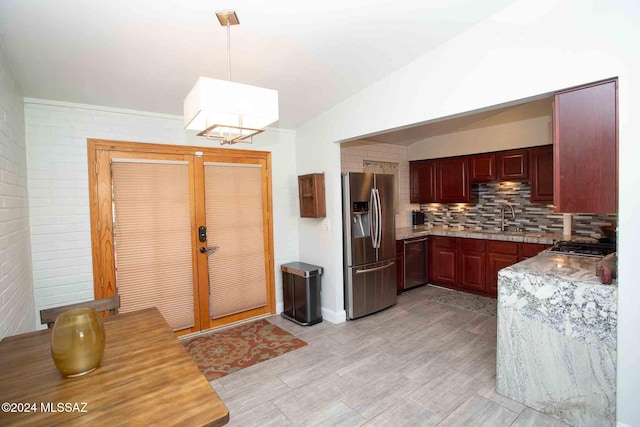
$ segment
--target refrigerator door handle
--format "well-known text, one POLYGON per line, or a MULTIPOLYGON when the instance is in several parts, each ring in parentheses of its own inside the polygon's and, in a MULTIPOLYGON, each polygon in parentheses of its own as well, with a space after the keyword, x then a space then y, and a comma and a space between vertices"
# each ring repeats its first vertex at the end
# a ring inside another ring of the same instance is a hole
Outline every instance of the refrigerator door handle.
POLYGON ((373 248, 376 248, 376 225, 375 216, 376 212, 375 207, 375 202, 374 189, 372 189, 370 195, 369 208, 370 216, 369 220, 370 236, 373 248))
POLYGON ((378 189, 375 189, 376 201, 376 206, 377 212, 376 216, 377 222, 377 244, 376 248, 380 248, 382 236, 382 216, 381 205, 380 194, 378 189))
POLYGON ((396 263, 393 261, 383 266, 381 266, 369 269, 359 269, 355 270, 355 274, 360 274, 372 272, 382 270, 390 267, 394 265, 396 263))

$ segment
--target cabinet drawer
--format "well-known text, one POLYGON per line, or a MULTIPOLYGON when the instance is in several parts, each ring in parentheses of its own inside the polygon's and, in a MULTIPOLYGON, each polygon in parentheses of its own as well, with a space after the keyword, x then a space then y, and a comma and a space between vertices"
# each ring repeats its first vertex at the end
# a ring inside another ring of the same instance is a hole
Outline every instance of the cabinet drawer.
POLYGON ((492 253, 509 254, 514 255, 518 255, 518 243, 514 242, 498 241, 493 240, 488 242, 488 251, 492 253))
POLYGON ((549 247, 549 245, 529 243, 520 243, 520 257, 531 257, 535 256, 545 249, 549 247))
POLYGON ((486 248, 486 240, 482 239, 460 238, 460 249, 464 251, 470 251, 485 252, 486 248))
POLYGON ((457 244, 457 238, 449 237, 435 236, 431 236, 430 239, 433 243, 432 243, 435 247, 448 248, 456 248, 457 244))

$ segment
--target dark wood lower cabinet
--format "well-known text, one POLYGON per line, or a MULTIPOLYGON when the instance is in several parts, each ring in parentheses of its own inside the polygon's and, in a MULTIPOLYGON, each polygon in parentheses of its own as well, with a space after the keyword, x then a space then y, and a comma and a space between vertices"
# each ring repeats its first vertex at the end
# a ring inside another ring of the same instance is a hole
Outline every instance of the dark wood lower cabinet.
POLYGON ((459 285, 465 289, 480 291, 485 291, 486 275, 486 249, 485 240, 477 239, 472 239, 460 238, 459 269, 459 285))
POLYGON ((430 236, 430 249, 429 282, 441 286, 487 296, 497 296, 497 285, 498 271, 536 255, 551 245, 464 238, 430 236))
POLYGON ((429 277, 431 282, 443 285, 457 285, 457 260, 458 256, 457 239, 449 237, 431 236, 429 245, 430 253, 429 257, 430 263, 429 277))
POLYGON ((518 262, 518 256, 516 255, 496 253, 489 253, 487 259, 487 283, 486 289, 488 293, 497 294, 497 287, 498 271, 502 269, 510 266, 518 262))
POLYGON ((398 295, 402 293, 404 288, 404 240, 396 240, 396 268, 397 290, 398 295))
POLYGON ((519 245, 518 260, 519 262, 537 255, 542 251, 546 249, 551 247, 552 245, 539 244, 527 243, 520 243, 519 245))

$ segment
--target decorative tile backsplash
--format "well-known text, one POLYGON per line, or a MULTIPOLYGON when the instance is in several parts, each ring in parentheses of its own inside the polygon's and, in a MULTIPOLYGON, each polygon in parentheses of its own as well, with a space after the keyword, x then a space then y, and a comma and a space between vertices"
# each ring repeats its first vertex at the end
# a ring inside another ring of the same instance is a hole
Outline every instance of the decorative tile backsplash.
MULTIPOLYGON (((507 202, 513 206, 515 213, 515 219, 512 215, 511 209, 507 207, 505 211, 506 230, 511 231, 521 228, 529 232, 542 232, 563 233, 563 217, 562 213, 556 213, 553 206, 530 202, 530 182, 501 182, 495 183, 472 185, 472 199, 475 203, 465 204, 432 204, 420 205, 420 209, 425 213, 425 223, 434 225, 463 226, 471 229, 500 230, 501 224, 501 209, 507 202)), ((601 237, 600 227, 606 225, 617 226, 617 214, 594 214, 584 213, 573 215, 572 230, 573 234, 594 237, 601 237)))

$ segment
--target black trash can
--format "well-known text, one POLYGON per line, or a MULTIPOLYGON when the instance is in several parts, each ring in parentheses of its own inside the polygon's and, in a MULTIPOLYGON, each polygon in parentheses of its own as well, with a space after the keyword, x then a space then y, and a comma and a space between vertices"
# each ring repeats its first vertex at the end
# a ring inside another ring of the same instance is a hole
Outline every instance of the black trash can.
POLYGON ((282 316, 294 322, 304 326, 309 326, 318 323, 322 321, 321 310, 321 275, 323 271, 323 267, 300 262, 293 262, 281 265, 283 280, 283 289, 284 309, 282 316))

